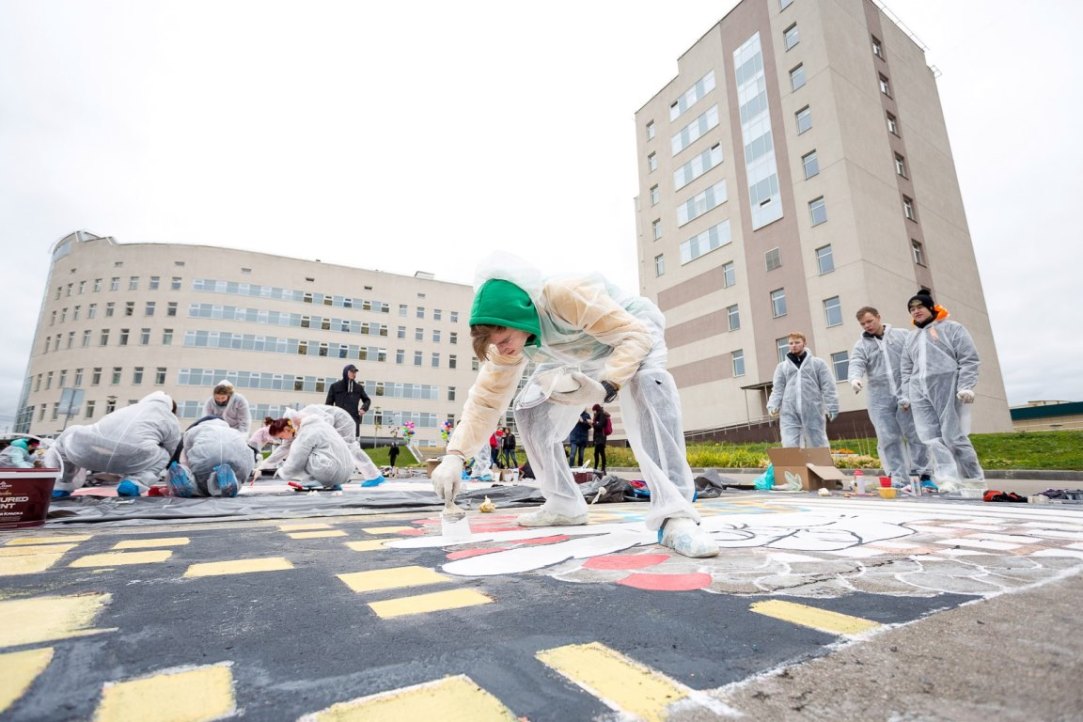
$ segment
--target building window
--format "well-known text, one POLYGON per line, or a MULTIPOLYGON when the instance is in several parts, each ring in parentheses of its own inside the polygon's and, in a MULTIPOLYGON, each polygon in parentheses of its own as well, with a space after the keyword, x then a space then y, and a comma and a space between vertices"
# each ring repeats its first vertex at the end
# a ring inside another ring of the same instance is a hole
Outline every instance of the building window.
POLYGON ((841 325, 843 321, 842 316, 841 305, 839 297, 835 296, 824 300, 823 303, 826 325, 829 327, 841 325))
POLYGON ((103 280, 102 278, 95 278, 93 284, 93 292, 100 292, 102 288, 102 284, 103 280))
POLYGON ((913 259, 914 263, 921 266, 927 266, 922 242, 912 239, 911 243, 913 259))
POLYGON ((782 337, 777 339, 776 340, 776 350, 779 363, 780 362, 785 361, 789 350, 788 341, 788 337, 782 337))
POLYGON ((795 113, 796 126, 797 132, 799 135, 809 130, 812 126, 811 112, 809 106, 806 106, 795 113))
POLYGON ((51 388, 54 376, 54 372, 51 371, 47 373, 45 389, 48 390, 51 388))
POLYGON ((886 116, 887 126, 890 133, 897 136, 899 135, 897 119, 892 113, 886 111, 886 116))
POLYGON ((401 317, 406 317, 408 314, 408 306, 405 304, 399 304, 398 315, 401 317))
POLYGON ((819 174, 819 170, 817 154, 815 150, 801 157, 804 171, 805 179, 809 179, 819 174))
POLYGON ((653 121, 649 121, 646 125, 646 136, 648 141, 653 139, 655 136, 655 124, 653 121))
POLYGON ((73 309, 73 314, 72 321, 78 321, 80 317, 81 306, 77 305, 73 309))
POLYGON ((439 368, 440 364, 440 354, 437 352, 433 352, 431 355, 431 368, 439 368))
POLYGON ((432 332, 432 339, 433 343, 439 343, 441 340, 441 331, 435 328, 432 332))
POLYGON ((149 290, 158 290, 160 285, 160 276, 151 276, 149 279, 149 290))
POLYGON ((830 354, 833 369, 837 382, 841 382, 846 380, 848 376, 848 353, 845 351, 830 354))
POLYGON ((873 54, 880 59, 884 59, 883 49, 882 44, 880 40, 874 36, 871 36, 872 50, 873 54))
POLYGON ((732 363, 733 375, 736 377, 740 377, 745 375, 745 362, 743 350, 740 349, 732 352, 732 363))
POLYGON ((416 309, 416 318, 421 319, 425 319, 425 307, 418 306, 416 309))
POLYGON ((654 262, 656 277, 664 275, 665 271, 664 254, 659 254, 654 257, 654 262))
POLYGON ((674 189, 678 190, 718 165, 723 161, 723 154, 719 142, 708 148, 680 167, 673 174, 674 189))
POLYGON ((791 88, 795 91, 802 87, 806 84, 806 78, 803 64, 799 64, 790 71, 791 88))
POLYGON ((122 367, 112 367, 111 385, 117 385, 121 383, 122 367))
POLYGON ((449 354, 449 359, 448 357, 449 364, 448 369, 457 369, 457 354, 449 354))
POLYGON ((414 365, 419 367, 423 365, 423 351, 414 351, 414 365))
POLYGON ((721 205, 728 200, 727 184, 725 178, 684 202, 677 209, 677 216, 678 226, 682 226, 721 205))
POLYGON ((826 205, 823 197, 819 197, 808 203, 809 208, 811 225, 815 226, 820 224, 826 222, 827 218, 826 205))
POLYGON ((88 329, 83 331, 82 345, 84 348, 90 346, 92 335, 92 331, 88 329))
POLYGON ((891 96, 889 79, 883 74, 879 74, 879 87, 881 92, 885 95, 889 97, 891 96))
POLYGON ((177 302, 168 302, 167 307, 167 316, 171 317, 175 317, 177 314, 177 306, 178 306, 177 302))
POLYGON ((145 307, 145 316, 153 316, 155 312, 156 302, 152 301, 147 301, 145 307))
POLYGON ((905 178, 907 177, 905 157, 897 153, 894 156, 895 168, 897 175, 905 178))
POLYGON ((91 383, 92 386, 96 386, 100 384, 101 380, 102 372, 102 367, 94 367, 92 372, 91 383))
POLYGON ((907 219, 916 222, 916 216, 914 202, 911 198, 904 196, 903 199, 904 214, 907 219))
POLYGON ((139 276, 130 276, 128 290, 138 290, 139 280, 139 276))
POLYGON ((447 401, 456 401, 456 387, 450 385, 447 389, 447 401))
POLYGON ((405 360, 405 350, 401 349, 397 349, 395 357, 395 363, 399 365, 403 364, 405 360))
POLYGON ((453 331, 454 332, 449 332, 449 343, 453 345, 457 344, 458 333, 453 331))
POLYGON ((738 305, 735 304, 727 307, 727 318, 729 331, 735 331, 740 329, 740 318, 738 305))
POLYGON ((453 323, 458 323, 458 311, 450 311, 449 318, 450 322, 453 323))
POLYGON ((731 242, 729 220, 727 219, 712 226, 680 244, 680 262, 685 264, 731 242))
POLYGON ((110 286, 110 291, 119 291, 120 277, 111 277, 110 286))
POLYGON ((652 230, 653 240, 657 240, 662 237, 661 224, 661 219, 655 219, 652 223, 652 230))
POLYGON ((658 164, 656 153, 650 153, 647 157, 648 164, 648 168, 649 172, 653 172, 657 170, 658 164))
POLYGON ((170 285, 171 290, 180 290, 182 285, 182 278, 174 276, 175 277, 171 277, 171 287, 170 285))
POLYGON ((113 413, 116 409, 116 397, 111 396, 106 399, 105 413, 108 414, 113 413))
POLYGON ((142 328, 140 334, 140 345, 149 345, 151 332, 149 328, 142 328))
POLYGON ((71 349, 74 342, 75 332, 71 330, 68 334, 66 342, 66 348, 71 349))
POLYGON ((728 262, 722 265, 723 286, 727 288, 734 286, 736 282, 735 275, 735 266, 733 262, 728 262))
POLYGON ((157 367, 155 375, 155 385, 163 385, 166 381, 166 375, 167 371, 166 367, 157 367))
POLYGON ((73 387, 81 387, 83 382, 83 368, 77 368, 74 374, 73 387))
POLYGON ((86 406, 86 411, 85 418, 89 419, 93 417, 96 403, 94 400, 88 400, 86 406))
POLYGON ((433 309, 433 321, 442 321, 442 309, 433 309))
POLYGON ((144 371, 144 367, 133 367, 133 376, 132 381, 133 385, 140 385, 143 380, 144 371))
POLYGON ((171 345, 173 338, 173 329, 163 329, 162 340, 162 345, 171 345))
POLYGON ((784 46, 787 51, 791 49, 799 43, 799 31, 796 23, 791 25, 783 31, 784 37, 784 46))
POLYGON ((88 305, 87 312, 87 319, 90 320, 94 319, 96 316, 97 306, 96 302, 88 305))
POLYGON ((125 311, 124 315, 128 317, 133 316, 134 312, 135 303, 134 301, 130 301, 125 303, 125 311))
POLYGON ((115 302, 107 302, 105 309, 105 317, 113 317, 115 309, 115 302))
POLYGON ((651 205, 657 205, 660 199, 660 194, 659 187, 660 186, 656 185, 651 187, 649 192, 650 196, 651 205))
POLYGON ((787 309, 784 289, 776 289, 770 293, 770 297, 773 317, 777 318, 787 315, 787 309))
POLYGON ((765 265, 768 272, 779 268, 782 264, 781 262, 780 249, 776 247, 767 251, 765 254, 765 265))
POLYGON ((779 0, 780 7, 780 11, 786 9, 792 4, 793 0, 779 0))
POLYGON ((478 371, 480 367, 480 363, 476 357, 471 357, 471 371, 478 371))
POLYGON ((831 244, 818 248, 815 250, 820 275, 832 272, 834 269, 833 254, 831 244))
POLYGON ((110 333, 108 329, 102 329, 100 336, 100 346, 108 346, 109 337, 110 333))
POLYGON ((671 139, 671 153, 675 156, 719 124, 719 115, 718 106, 714 105, 678 131, 671 139))
POLYGON ((424 340, 424 332, 423 328, 415 328, 415 341, 420 342, 424 340))

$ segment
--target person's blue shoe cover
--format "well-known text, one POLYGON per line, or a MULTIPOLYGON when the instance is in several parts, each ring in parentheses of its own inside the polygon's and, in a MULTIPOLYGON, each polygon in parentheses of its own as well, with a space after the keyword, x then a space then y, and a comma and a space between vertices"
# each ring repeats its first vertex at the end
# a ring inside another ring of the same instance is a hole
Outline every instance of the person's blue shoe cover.
POLYGON ((71 492, 66 490, 58 489, 53 489, 51 497, 53 499, 62 499, 71 497, 71 492))
POLYGON ((124 479, 116 486, 117 496, 126 497, 135 497, 140 496, 140 488, 138 484, 128 479, 124 479))
POLYGON ((189 470, 174 461, 170 463, 168 478, 170 494, 172 496, 186 498, 193 497, 196 491, 194 480, 189 470))
POLYGON ((329 488, 332 491, 342 491, 342 487, 343 488, 341 484, 335 484, 329 488))
POLYGON ((363 481, 361 485, 363 487, 374 487, 379 485, 385 482, 387 480, 382 474, 377 477, 367 480, 363 481))
POLYGON ((234 497, 238 494, 239 486, 235 473, 229 464, 220 464, 214 469, 219 490, 222 497, 234 497))
POLYGON ((920 481, 921 488, 930 491, 936 492, 938 489, 937 485, 929 478, 922 478, 920 481))

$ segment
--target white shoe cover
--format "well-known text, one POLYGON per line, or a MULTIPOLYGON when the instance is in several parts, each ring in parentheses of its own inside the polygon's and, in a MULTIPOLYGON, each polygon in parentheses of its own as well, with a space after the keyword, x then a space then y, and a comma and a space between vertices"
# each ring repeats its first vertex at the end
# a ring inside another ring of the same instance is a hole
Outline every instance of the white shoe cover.
POLYGON ((663 528, 659 532, 659 543, 664 546, 672 548, 678 553, 684 556, 695 558, 713 557, 719 554, 719 548, 715 541, 690 518, 669 518, 664 523, 663 528))
POLYGON ((518 515, 517 522, 519 526, 528 527, 573 526, 584 525, 588 524, 588 514, 585 512, 575 515, 558 514, 548 509, 543 505, 538 511, 518 515))

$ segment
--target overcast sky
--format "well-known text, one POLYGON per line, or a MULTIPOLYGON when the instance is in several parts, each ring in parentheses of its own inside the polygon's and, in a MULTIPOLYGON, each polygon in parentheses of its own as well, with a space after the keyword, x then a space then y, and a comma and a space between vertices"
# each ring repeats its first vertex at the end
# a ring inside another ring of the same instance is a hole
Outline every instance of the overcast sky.
MULTIPOLYGON (((409 274, 425 269, 446 280, 470 282, 476 258, 501 246, 551 269, 598 269, 633 291, 638 279, 633 208, 637 182, 634 112, 677 73, 677 58, 737 3, 731 0, 512 3, 506 2, 365 2, 0 0, 0 205, 4 342, 0 347, 0 430, 12 423, 48 270, 48 246, 80 228, 124 243, 161 242, 228 246, 409 274)), ((1083 1, 895 0, 887 4, 929 48, 928 60, 943 72, 938 85, 1011 404, 1037 399, 1083 400, 1081 332, 1065 322, 1083 317, 1080 220, 1071 215, 1083 196, 1080 92, 1075 63, 1068 62, 1083 24, 1083 1)))

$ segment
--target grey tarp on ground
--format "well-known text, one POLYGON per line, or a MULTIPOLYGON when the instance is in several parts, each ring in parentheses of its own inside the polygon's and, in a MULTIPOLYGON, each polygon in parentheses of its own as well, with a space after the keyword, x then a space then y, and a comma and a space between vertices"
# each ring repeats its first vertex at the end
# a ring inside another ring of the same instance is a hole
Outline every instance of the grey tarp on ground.
MULTIPOLYGON (((77 523, 120 522, 126 524, 148 524, 165 520, 174 521, 186 520, 203 521, 214 519, 246 520, 320 516, 334 516, 415 510, 424 506, 438 511, 444 504, 427 485, 415 491, 381 490, 377 488, 335 496, 327 492, 241 495, 234 498, 211 497, 207 498, 142 497, 132 498, 80 496, 51 502, 46 526, 77 523)), ((498 507, 538 506, 545 500, 539 490, 531 486, 517 485, 478 489, 461 493, 456 501, 465 509, 476 509, 487 495, 498 507)))

